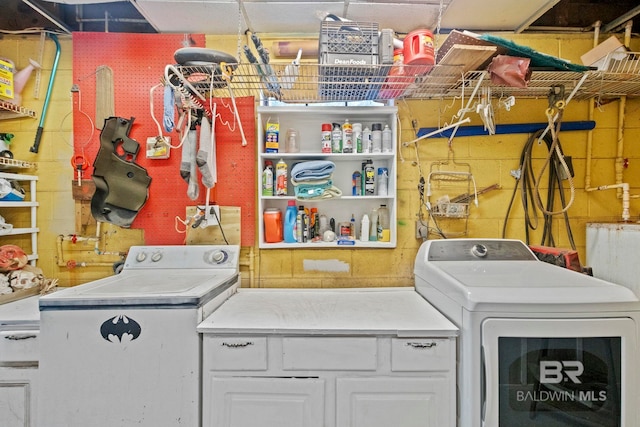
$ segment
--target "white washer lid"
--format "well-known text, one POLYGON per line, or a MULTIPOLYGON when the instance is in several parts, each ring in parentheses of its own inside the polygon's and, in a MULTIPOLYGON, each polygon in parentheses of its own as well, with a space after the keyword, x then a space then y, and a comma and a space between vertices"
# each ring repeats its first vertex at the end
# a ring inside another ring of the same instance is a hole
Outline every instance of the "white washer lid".
POLYGON ((4 325, 14 325, 35 326, 39 325, 40 317, 38 303, 40 296, 38 295, 0 305, 0 327, 4 325))
POLYGON ((384 335, 412 337, 449 337, 457 335, 457 328, 431 305, 415 292, 413 288, 360 288, 356 289, 241 289, 229 299, 198 326, 198 332, 205 333, 228 334, 240 333, 245 334, 320 335, 384 335))
POLYGON ((575 311, 640 311, 640 302, 637 296, 628 288, 534 259, 530 260, 515 259, 511 260, 463 259, 439 261, 428 260, 428 245, 422 245, 419 251, 414 268, 417 291, 426 296, 425 288, 433 288, 469 311, 550 312, 575 311))
POLYGON ((125 270, 120 274, 66 289, 41 297, 40 302, 40 310, 98 306, 197 306, 213 298, 237 282, 238 272, 232 269, 225 270, 221 269, 180 270, 176 269, 160 270, 141 269, 143 270, 125 270))

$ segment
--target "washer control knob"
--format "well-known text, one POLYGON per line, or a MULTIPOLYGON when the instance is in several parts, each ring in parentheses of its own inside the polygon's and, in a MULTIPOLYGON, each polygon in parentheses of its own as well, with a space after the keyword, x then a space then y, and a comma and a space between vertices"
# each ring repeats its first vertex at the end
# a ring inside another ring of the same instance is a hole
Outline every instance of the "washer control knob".
POLYGON ((140 263, 145 261, 147 257, 147 254, 144 252, 140 252, 136 255, 135 260, 140 263))
POLYGON ((476 244, 472 246, 471 251, 472 255, 479 258, 483 258, 487 256, 488 251, 486 247, 487 246, 485 246, 481 244, 476 244))
POLYGON ((228 253, 226 251, 222 250, 215 250, 205 255, 205 260, 207 263, 214 264, 221 264, 225 262, 229 257, 228 253))
POLYGON ((163 255, 161 252, 156 252, 152 254, 151 259, 152 262, 158 262, 162 259, 163 255))

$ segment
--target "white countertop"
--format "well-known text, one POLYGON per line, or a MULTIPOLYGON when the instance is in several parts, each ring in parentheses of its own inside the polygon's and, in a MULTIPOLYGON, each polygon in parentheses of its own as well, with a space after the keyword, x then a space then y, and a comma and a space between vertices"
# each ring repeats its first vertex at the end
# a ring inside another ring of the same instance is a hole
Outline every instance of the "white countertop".
POLYGON ((241 289, 198 326, 198 332, 218 334, 303 335, 388 335, 402 337, 448 337, 457 336, 458 329, 423 298, 412 288, 356 288, 346 289, 241 289))

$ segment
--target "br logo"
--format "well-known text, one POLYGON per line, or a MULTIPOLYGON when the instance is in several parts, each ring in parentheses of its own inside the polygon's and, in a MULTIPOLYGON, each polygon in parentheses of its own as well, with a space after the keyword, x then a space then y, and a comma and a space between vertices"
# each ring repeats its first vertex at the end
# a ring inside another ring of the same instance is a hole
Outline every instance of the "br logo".
POLYGON ((579 377, 584 373, 584 367, 583 363, 579 361, 570 360, 568 361, 540 361, 540 383, 545 384, 557 384, 569 380, 576 384, 580 384, 582 383, 579 377))

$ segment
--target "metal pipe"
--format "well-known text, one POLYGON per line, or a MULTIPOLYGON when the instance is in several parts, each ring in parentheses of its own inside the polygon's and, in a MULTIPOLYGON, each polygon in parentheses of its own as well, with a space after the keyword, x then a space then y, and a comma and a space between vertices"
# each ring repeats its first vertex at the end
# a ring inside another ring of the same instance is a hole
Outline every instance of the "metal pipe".
POLYGON ((35 5, 32 1, 28 0, 21 0, 26 4, 54 24, 64 32, 68 34, 72 34, 72 32, 65 24, 54 17, 48 12, 39 6, 35 5))
POLYGON ((626 13, 615 19, 608 24, 603 27, 602 31, 606 33, 611 31, 622 25, 622 24, 640 14, 640 6, 636 6, 636 7, 632 9, 626 13))
MULTIPOLYGON (((593 130, 589 130, 587 134, 586 153, 585 182, 585 190, 590 192, 591 186, 591 166, 592 158, 593 136, 593 130)), ((601 23, 601 21, 597 21, 594 24, 594 30, 593 49, 598 45, 601 23)), ((589 102, 588 113, 588 121, 594 121, 595 105, 595 99, 591 98, 589 102)))
POLYGON ((622 192, 622 217, 623 221, 629 221, 630 217, 630 209, 629 211, 630 204, 630 200, 629 183, 618 183, 616 184, 599 186, 589 190, 591 191, 598 190, 616 189, 622 192))

